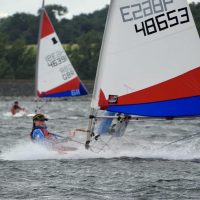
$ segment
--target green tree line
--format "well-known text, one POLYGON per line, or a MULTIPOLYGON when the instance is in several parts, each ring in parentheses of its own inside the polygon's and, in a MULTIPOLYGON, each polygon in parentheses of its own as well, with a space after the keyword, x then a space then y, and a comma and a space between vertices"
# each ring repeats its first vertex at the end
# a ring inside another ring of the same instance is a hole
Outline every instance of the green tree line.
MULTIPOLYGON (((89 14, 82 14, 74 17, 70 20, 65 18, 60 18, 68 12, 68 8, 58 5, 48 5, 46 9, 58 35, 58 36, 64 45, 66 51, 73 65, 82 79, 94 79, 99 55, 105 23, 108 10, 108 6, 102 9, 89 14)), ((36 46, 38 38, 39 20, 40 9, 37 15, 22 13, 17 13, 8 17, 0 19, 0 79, 33 79, 35 75, 36 51, 36 46)), ((191 3, 190 6, 199 34, 200 32, 200 3, 191 3)))

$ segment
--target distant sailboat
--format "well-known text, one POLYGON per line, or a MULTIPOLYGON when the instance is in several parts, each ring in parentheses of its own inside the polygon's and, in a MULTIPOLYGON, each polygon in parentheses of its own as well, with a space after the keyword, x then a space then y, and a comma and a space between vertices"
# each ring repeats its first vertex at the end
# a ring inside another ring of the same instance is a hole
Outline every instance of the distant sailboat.
MULTIPOLYGON (((36 76, 36 96, 42 98, 59 98, 71 96, 77 96, 86 95, 87 92, 84 86, 80 80, 63 48, 57 35, 49 18, 44 6, 44 0, 43 1, 43 5, 41 11, 40 9, 41 15, 40 26, 38 44, 37 65, 36 76)), ((52 138, 46 137, 44 132, 42 130, 46 129, 42 127, 34 126, 33 129, 37 129, 41 131, 44 137, 47 142, 43 142, 38 139, 34 138, 38 143, 43 145, 52 150, 56 151, 60 154, 64 154, 70 151, 75 151, 76 148, 64 145, 69 141, 69 137, 64 137, 60 135, 54 134, 51 133, 52 138)), ((41 106, 36 108, 36 113, 40 111, 41 106)), ((28 116, 32 116, 36 114, 31 114, 28 116)))
POLYGON ((36 74, 36 96, 43 98, 58 98, 70 96, 76 96, 87 95, 87 91, 82 83, 79 78, 63 48, 59 39, 49 18, 44 6, 44 0, 43 5, 41 10, 40 31, 39 30, 38 48, 36 74))
MULTIPOLYGON (((179 117, 191 117, 200 115, 200 40, 187 0, 172 0, 168 1, 164 0, 158 1, 130 0, 111 0, 99 61, 91 105, 91 111, 86 144, 87 146, 91 140, 92 133, 94 129, 99 110, 104 110, 132 115, 132 119, 157 118, 169 119, 179 117)), ((112 116, 99 116, 99 118, 112 118, 112 116)))

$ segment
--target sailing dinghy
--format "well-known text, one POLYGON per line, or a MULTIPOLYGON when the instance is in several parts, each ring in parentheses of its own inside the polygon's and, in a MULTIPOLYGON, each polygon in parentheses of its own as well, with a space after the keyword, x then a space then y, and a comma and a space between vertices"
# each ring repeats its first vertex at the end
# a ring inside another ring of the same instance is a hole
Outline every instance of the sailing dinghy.
MULTIPOLYGON (((38 113, 45 104, 48 99, 56 98, 57 99, 61 98, 78 96, 87 95, 88 93, 85 87, 81 81, 70 61, 56 33, 48 15, 45 9, 45 4, 43 0, 43 4, 40 10, 40 26, 39 31, 37 52, 36 69, 36 85, 35 89, 36 103, 37 105, 39 100, 45 100, 44 104, 36 106, 35 112, 38 113)), ((34 116, 34 114, 29 114, 30 117, 34 116)))
POLYGON ((40 98, 59 98, 72 96, 76 96, 87 95, 87 91, 73 67, 59 39, 49 18, 44 6, 44 0, 41 12, 40 28, 39 35, 38 44, 38 48, 36 72, 36 95, 40 98))
POLYGON ((92 138, 97 118, 115 118, 115 116, 98 116, 99 110, 103 110, 130 115, 132 120, 147 119, 172 119, 186 117, 200 116, 200 42, 199 37, 187 0, 162 0, 158 1, 150 0, 111 0, 102 44, 91 105, 91 110, 86 145, 87 149, 92 138))
MULTIPOLYGON (((86 89, 73 67, 57 35, 45 9, 44 0, 43 0, 43 4, 40 11, 41 15, 40 22, 40 26, 38 42, 38 48, 36 68, 36 97, 46 99, 49 98, 58 98, 80 96, 88 94, 86 89)), ((76 148, 68 147, 62 145, 60 146, 60 142, 53 146, 54 151, 56 149, 60 153, 65 153, 69 151, 76 150, 76 148)), ((56 135, 62 140, 62 136, 56 135)), ((64 143, 66 140, 64 137, 64 143)), ((40 106, 39 108, 39 109, 43 106, 40 106)))

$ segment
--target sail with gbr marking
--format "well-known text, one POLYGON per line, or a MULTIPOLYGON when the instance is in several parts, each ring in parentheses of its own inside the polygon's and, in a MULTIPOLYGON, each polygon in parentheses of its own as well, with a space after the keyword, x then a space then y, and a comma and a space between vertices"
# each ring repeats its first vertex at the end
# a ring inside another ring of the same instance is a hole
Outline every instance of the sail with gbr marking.
POLYGON ((99 62, 91 106, 92 108, 106 110, 114 112, 125 113, 134 115, 163 117, 190 116, 200 115, 200 40, 187 0, 111 0, 99 62))
POLYGON ((37 70, 36 77, 37 81, 36 88, 36 95, 39 97, 56 97, 77 96, 86 95, 87 93, 85 88, 73 67, 68 57, 65 52, 50 20, 44 6, 41 10, 41 21, 39 37, 38 53, 37 62, 37 70))

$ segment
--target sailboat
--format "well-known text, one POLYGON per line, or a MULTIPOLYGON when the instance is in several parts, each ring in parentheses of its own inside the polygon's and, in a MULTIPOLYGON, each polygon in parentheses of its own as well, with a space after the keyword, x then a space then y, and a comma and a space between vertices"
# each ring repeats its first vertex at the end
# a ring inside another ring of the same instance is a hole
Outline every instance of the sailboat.
MULTIPOLYGON (((56 33, 48 15, 45 9, 45 5, 44 0, 40 12, 41 17, 40 20, 40 25, 38 43, 38 47, 36 69, 36 90, 35 92, 37 97, 42 99, 57 98, 80 96, 89 94, 86 89, 73 67, 56 33)), ((56 137, 55 141, 47 141, 53 144, 51 148, 62 154, 67 152, 76 150, 76 148, 71 147, 62 145, 69 141, 69 137, 63 137, 56 134, 52 134, 56 137)), ((40 105, 39 110, 39 112, 41 107, 40 105)))
POLYGON ((102 110, 131 115, 130 120, 149 119, 173 119, 200 116, 200 40, 187 0, 162 0, 157 2, 153 1, 136 0, 111 0, 99 59, 91 105, 86 146, 88 149, 96 123, 96 119, 101 118, 113 118, 116 116, 99 116, 99 111, 102 110))
POLYGON ((57 35, 45 9, 44 0, 41 11, 40 28, 39 33, 38 44, 38 48, 36 68, 36 96, 40 98, 60 98, 70 96, 79 96, 88 94, 86 89, 73 67, 57 35))

